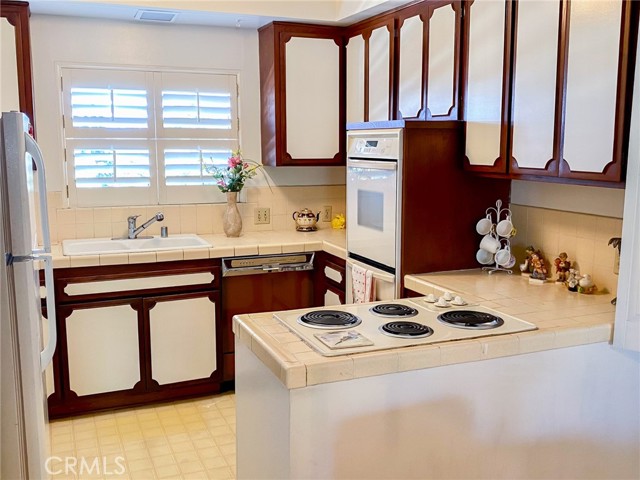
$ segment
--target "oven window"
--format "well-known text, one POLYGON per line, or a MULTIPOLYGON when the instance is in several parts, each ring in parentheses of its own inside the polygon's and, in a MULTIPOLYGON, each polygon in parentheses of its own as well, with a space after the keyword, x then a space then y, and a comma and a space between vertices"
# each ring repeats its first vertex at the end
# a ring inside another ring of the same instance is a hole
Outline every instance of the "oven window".
POLYGON ((378 192, 362 190, 358 190, 357 213, 357 225, 371 228, 379 231, 383 231, 383 205, 384 195, 382 192, 378 192))

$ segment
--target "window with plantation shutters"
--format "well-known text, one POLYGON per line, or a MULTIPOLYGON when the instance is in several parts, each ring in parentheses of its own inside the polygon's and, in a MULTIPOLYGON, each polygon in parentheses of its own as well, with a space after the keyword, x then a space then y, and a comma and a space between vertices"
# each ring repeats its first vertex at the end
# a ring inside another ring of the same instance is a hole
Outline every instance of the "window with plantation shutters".
POLYGON ((237 79, 236 74, 196 73, 88 68, 62 68, 65 145, 70 201, 74 206, 97 206, 180 203, 221 202, 225 199, 215 186, 211 173, 215 167, 225 167, 232 150, 238 149, 237 79))

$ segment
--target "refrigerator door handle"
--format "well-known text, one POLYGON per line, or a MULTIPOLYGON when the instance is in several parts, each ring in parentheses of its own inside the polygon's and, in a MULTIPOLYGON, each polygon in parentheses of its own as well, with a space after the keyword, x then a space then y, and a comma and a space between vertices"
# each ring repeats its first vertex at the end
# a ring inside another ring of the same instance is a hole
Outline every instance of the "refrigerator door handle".
POLYGON ((53 260, 51 256, 44 255, 39 258, 44 261, 47 317, 48 331, 48 340, 46 345, 40 354, 40 363, 43 372, 52 360, 55 351, 57 339, 56 315, 54 294, 53 271, 53 260))
POLYGON ((43 238, 43 248, 34 250, 34 254, 51 253, 51 245, 48 215, 48 208, 46 192, 46 185, 44 159, 41 150, 35 141, 28 133, 24 133, 25 139, 26 152, 30 154, 36 165, 38 182, 40 210, 40 216, 43 238))

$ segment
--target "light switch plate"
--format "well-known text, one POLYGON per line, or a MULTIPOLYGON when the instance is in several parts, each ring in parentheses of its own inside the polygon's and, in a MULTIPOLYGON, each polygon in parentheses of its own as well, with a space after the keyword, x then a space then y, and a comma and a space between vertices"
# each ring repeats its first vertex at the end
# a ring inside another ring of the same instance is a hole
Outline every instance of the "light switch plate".
POLYGON ((332 219, 332 206, 328 205, 330 206, 323 206, 321 216, 321 221, 324 222, 330 222, 332 219))
POLYGON ((254 211, 254 224, 269 224, 270 222, 270 208, 255 208, 254 211))

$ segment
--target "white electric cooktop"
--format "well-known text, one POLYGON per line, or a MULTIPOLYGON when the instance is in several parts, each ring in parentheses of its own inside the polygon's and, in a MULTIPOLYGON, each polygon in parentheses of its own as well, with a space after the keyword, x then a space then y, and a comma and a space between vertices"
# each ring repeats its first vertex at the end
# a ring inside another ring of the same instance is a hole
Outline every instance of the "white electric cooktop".
POLYGON ((334 356, 419 345, 514 333, 536 329, 536 325, 486 307, 470 304, 456 306, 447 301, 447 307, 440 307, 426 301, 427 297, 400 299, 388 301, 278 312, 273 315, 314 349, 324 356, 334 356), (311 312, 311 317, 325 315, 350 317, 349 313, 356 317, 354 326, 308 326, 300 322, 300 317, 311 312), (490 317, 492 322, 479 324, 472 320, 468 324, 463 320, 462 327, 445 324, 437 318, 446 311, 454 320, 458 317, 466 318, 467 312, 482 319, 477 321, 484 322, 490 317), (370 311, 373 306, 385 310, 382 306, 388 304, 391 310, 412 310, 412 316, 394 317, 376 315, 370 311), (424 336, 395 337, 383 332, 381 327, 391 322, 412 322, 400 325, 400 333, 428 335, 424 336), (499 325, 494 328, 488 328, 493 325, 499 325))

